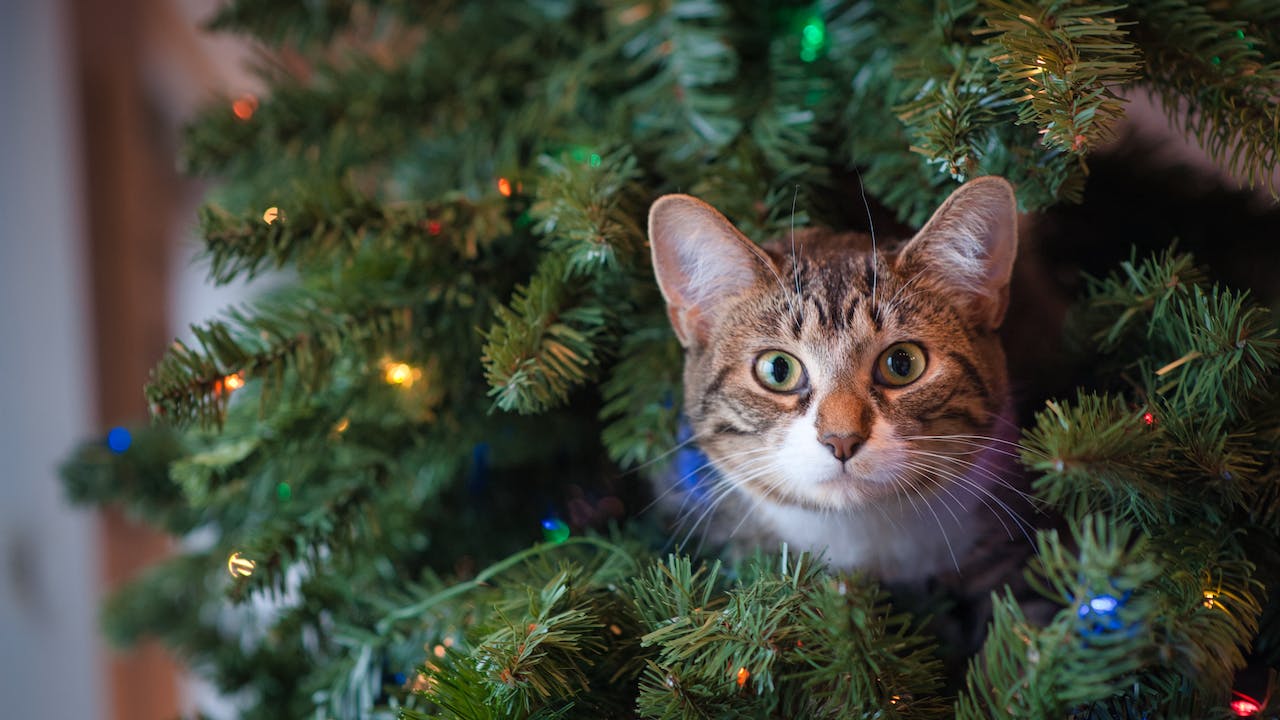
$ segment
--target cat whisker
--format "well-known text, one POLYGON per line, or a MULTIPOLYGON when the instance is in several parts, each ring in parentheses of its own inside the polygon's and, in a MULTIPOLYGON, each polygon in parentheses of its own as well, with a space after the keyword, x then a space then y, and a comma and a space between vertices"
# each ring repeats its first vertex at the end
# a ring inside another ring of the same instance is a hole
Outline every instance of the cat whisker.
POLYGON ((686 439, 679 442, 671 448, 652 458, 623 472, 622 475, 624 477, 635 474, 665 459, 678 452, 682 449, 710 435, 712 433, 700 434, 692 434, 686 439))
POLYGON ((686 513, 683 505, 673 528, 672 540, 687 527, 683 540, 679 542, 679 548, 687 545, 697 529, 708 517, 712 516, 721 503, 733 490, 732 482, 720 478, 704 500, 705 506, 697 517, 692 516, 698 509, 697 505, 686 513), (692 524, 688 523, 693 520, 692 524))
POLYGON ((967 459, 944 453, 938 453, 916 448, 904 448, 904 452, 916 456, 939 459, 959 466, 965 469, 978 471, 998 485, 1018 495, 1028 501, 1035 501, 1031 495, 1014 486, 998 474, 990 467, 984 464, 976 463, 967 459))
MULTIPOLYGON (((1030 523, 1025 521, 1020 514, 1013 510, 1001 497, 966 474, 948 468, 944 468, 933 464, 923 459, 922 464, 936 472, 944 474, 962 485, 982 493, 997 503, 1008 513, 1011 518, 1015 518, 1027 528, 1031 527, 1030 523)), ((991 479, 1001 487, 1017 495, 1035 510, 1035 500, 1033 496, 1020 491, 997 476, 992 475, 991 479)), ((937 460, 955 461, 955 459, 942 455, 933 455, 937 460)), ((972 468, 972 464, 960 461, 961 467, 972 468)))
MULTIPOLYGON (((878 502, 874 502, 869 505, 875 508, 886 521, 893 527, 896 532, 902 532, 901 528, 891 514, 878 502)), ((902 488, 898 483, 894 483, 893 486, 898 497, 899 503, 899 513, 902 509, 901 504, 901 498, 902 488)), ((828 508, 826 514, 834 514, 832 510, 828 508)))
MULTIPOLYGON (((1013 533, 1000 514, 987 499, 994 501, 1015 524, 1023 536, 1030 542, 1031 538, 1028 530, 1032 525, 994 493, 962 474, 931 465, 926 462, 916 463, 909 462, 903 464, 920 472, 940 474, 955 483, 982 503, 992 514, 1000 524, 1009 538, 1013 540, 1013 533)), ((945 487, 940 479, 935 477, 939 487, 945 487)))
MULTIPOLYGON (((710 470, 714 470, 714 464, 709 458, 708 461, 684 475, 674 479, 667 483, 667 488, 653 499, 638 512, 642 513, 647 512, 672 493, 684 490, 693 495, 689 486, 689 480, 699 473, 710 470)), ((724 456, 724 461, 757 455, 765 455, 770 451, 766 448, 753 448, 724 456)), ((693 441, 691 440, 681 444, 683 445, 693 441)), ((688 496, 684 502, 688 503, 688 496)))
MULTIPOLYGON (((933 479, 936 489, 946 493, 961 509, 965 509, 962 501, 953 494, 948 486, 934 478, 933 479)), ((911 469, 921 470, 928 469, 921 463, 903 462, 901 466, 911 469)), ((944 503, 944 507, 951 515, 957 526, 963 525, 949 504, 944 503)), ((928 478, 922 476, 922 479, 930 479, 928 478)))
POLYGON ((876 299, 878 280, 878 253, 874 222, 865 191, 865 187, 859 170, 855 165, 854 169, 858 177, 860 193, 868 219, 869 233, 872 246, 871 260, 872 268, 872 284, 869 307, 873 312, 877 307, 876 299))
POLYGON ((921 268, 904 281, 900 283, 898 287, 886 303, 887 307, 894 307, 902 293, 910 287, 914 283, 921 278, 925 276, 925 269, 921 268))
MULTIPOLYGON (((799 320, 803 325, 803 296, 798 268, 798 257, 796 248, 795 233, 795 211, 800 187, 797 183, 793 196, 793 202, 791 211, 790 224, 791 256, 793 268, 793 276, 795 287, 795 291, 794 300, 798 300, 800 304, 799 315, 799 320)), ((792 311, 796 312, 794 301, 792 311)))
MULTIPOLYGON (((713 515, 715 511, 736 489, 738 483, 728 478, 716 475, 711 489, 700 500, 699 505, 706 503, 686 534, 685 544, 699 526, 713 515)), ((768 468, 772 461, 766 458, 754 457, 768 454, 764 449, 754 448, 728 456, 734 458, 750 457, 751 461, 736 469, 735 474, 743 472, 750 474, 768 468)), ((686 496, 678 512, 675 527, 677 534, 696 511, 700 508, 696 505, 686 512, 689 501, 696 495, 690 491, 686 496)), ((711 466, 708 462, 705 467, 711 466)))
POLYGON ((992 411, 986 411, 986 415, 991 418, 1005 428, 1016 434, 1020 435, 1023 429, 1018 424, 1015 420, 1008 417, 1005 413, 992 411))
MULTIPOLYGON (((733 538, 751 516, 752 516, 765 500, 766 496, 762 494, 757 497, 743 514, 743 516, 730 532, 728 537, 733 538)), ((785 481, 779 477, 777 477, 776 466, 772 463, 765 469, 774 471, 775 477, 774 479, 765 483, 767 488, 770 490, 778 489, 785 481)), ((744 478, 743 482, 751 481, 764 476, 765 472, 759 472, 753 477, 744 478)))
MULTIPOLYGON (((949 435, 920 435, 900 436, 904 440, 933 440, 954 442, 958 444, 968 444, 983 447, 988 447, 992 444, 1007 446, 1035 454, 1040 454, 1032 448, 1027 447, 1018 442, 991 436, 972 434, 951 434, 949 435)), ((1013 457, 1018 457, 1020 454, 1001 448, 990 447, 994 451, 1003 452, 1013 457)))
POLYGON ((924 268, 914 273, 911 277, 901 284, 888 301, 885 306, 892 310, 896 305, 902 292, 919 278, 923 277, 925 273, 924 268))
MULTIPOLYGON (((960 572, 960 565, 945 527, 942 522, 940 517, 934 509, 928 498, 922 495, 921 499, 927 509, 928 508, 940 530, 949 555, 957 572, 960 572)), ((957 518, 957 524, 959 523, 957 518)))

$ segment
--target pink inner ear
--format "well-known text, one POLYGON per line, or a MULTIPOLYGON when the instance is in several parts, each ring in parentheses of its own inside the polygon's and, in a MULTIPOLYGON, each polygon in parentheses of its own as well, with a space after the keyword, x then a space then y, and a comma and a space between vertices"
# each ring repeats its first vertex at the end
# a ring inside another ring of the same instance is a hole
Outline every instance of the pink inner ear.
POLYGON ((1008 287, 1017 246, 1017 225, 1016 202, 1012 186, 1002 178, 990 176, 970 181, 955 191, 938 209, 922 229, 900 252, 896 265, 903 272, 923 271, 932 275, 936 282, 951 291, 960 293, 969 312, 987 328, 994 329, 1002 322, 1007 303, 1008 287))
POLYGON ((684 195, 667 195, 656 201, 649 212, 649 232, 655 276, 668 306, 669 315, 678 337, 685 346, 703 343, 726 301, 755 287, 772 268, 772 261, 715 209, 698 199, 684 195))

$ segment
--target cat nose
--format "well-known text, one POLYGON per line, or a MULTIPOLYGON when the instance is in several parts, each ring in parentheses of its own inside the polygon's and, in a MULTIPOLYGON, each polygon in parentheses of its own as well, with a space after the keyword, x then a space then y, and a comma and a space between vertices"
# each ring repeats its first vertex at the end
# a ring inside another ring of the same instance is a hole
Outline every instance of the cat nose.
POLYGON ((828 447, 834 456, 842 463, 851 458, 865 442, 865 438, 857 434, 849 434, 841 435, 833 433, 828 433, 820 437, 820 442, 828 447))

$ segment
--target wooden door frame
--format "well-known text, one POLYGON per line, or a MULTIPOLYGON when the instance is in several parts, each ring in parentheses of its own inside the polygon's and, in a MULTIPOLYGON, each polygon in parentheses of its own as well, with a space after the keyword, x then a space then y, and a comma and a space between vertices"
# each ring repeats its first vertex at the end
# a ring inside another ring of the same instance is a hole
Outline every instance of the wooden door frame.
MULTIPOLYGON (((74 91, 79 103, 85 203, 87 255, 89 259, 95 419, 102 428, 145 421, 147 410, 141 390, 150 369, 170 341, 168 321, 169 273, 174 234, 172 210, 180 195, 171 149, 157 130, 165 125, 148 98, 144 66, 146 11, 144 0, 67 0, 65 7, 74 59, 74 91)), ((109 720, 172 720, 181 711, 176 664, 154 640, 126 652, 112 651, 104 658, 109 720)), ((118 509, 104 510, 100 527, 101 582, 106 593, 168 554, 171 540, 126 518, 118 509)))

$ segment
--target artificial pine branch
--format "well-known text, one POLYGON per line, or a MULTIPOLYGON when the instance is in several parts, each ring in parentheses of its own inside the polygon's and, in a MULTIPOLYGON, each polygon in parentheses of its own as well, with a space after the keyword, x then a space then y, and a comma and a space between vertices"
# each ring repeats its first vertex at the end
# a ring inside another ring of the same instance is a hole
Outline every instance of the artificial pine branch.
POLYGON ((653 14, 638 3, 617 13, 617 21, 622 28, 637 25, 634 38, 628 41, 623 50, 629 63, 623 70, 636 84, 630 96, 637 111, 635 131, 641 141, 665 145, 675 160, 702 159, 729 143, 741 130, 742 122, 734 113, 732 91, 728 85, 737 77, 739 59, 729 35, 730 11, 717 0, 675 0, 665 13, 653 14))
MULTIPOLYGON (((524 551, 537 524, 572 493, 576 512, 598 499, 587 482, 601 473, 596 396, 579 391, 571 407, 529 420, 485 411, 485 370, 509 407, 531 411, 552 406, 607 371, 605 445, 616 460, 646 463, 672 447, 678 410, 680 357, 645 266, 642 208, 662 189, 702 194, 760 239, 816 219, 848 221, 854 167, 873 198, 917 225, 955 185, 950 168, 1009 175, 1028 210, 1080 194, 1082 147, 1044 146, 1035 123, 1101 134, 1102 119, 1066 113, 1072 103, 1111 110, 1106 92, 1133 54, 1112 23, 1087 23, 1082 4, 1050 3, 1070 24, 1005 27, 1012 63, 1043 47, 1076 64, 1055 74, 1057 95, 1029 125, 1012 125, 1026 79, 1002 77, 977 29, 997 5, 965 0, 853 0, 803 8, 723 2, 504 3, 231 4, 223 22, 289 48, 289 70, 263 71, 274 90, 245 120, 221 105, 192 126, 189 167, 231 180, 208 227, 216 279, 247 275, 272 264, 300 272, 303 289, 199 330, 200 347, 172 352, 156 373, 173 389, 171 417, 222 418, 226 375, 249 368, 245 400, 271 389, 260 408, 234 403, 219 436, 190 435, 170 466, 93 456, 76 488, 95 500, 118 498, 182 533, 198 522, 212 538, 111 607, 125 639, 160 634, 245 704, 244 717, 520 717, 937 716, 942 705, 929 640, 866 579, 833 577, 808 560, 755 562, 725 574, 581 536, 524 551), (412 389, 388 386, 378 372, 388 345, 422 374, 412 389), (227 582, 226 558, 233 550, 259 562, 253 576, 227 582), (484 367, 475 331, 523 282, 486 337, 484 367), (269 226, 257 218, 271 204, 286 218, 269 226)), ((1084 324, 1097 390, 1041 412, 1024 456, 1046 498, 1074 520, 1100 510, 1108 537, 1149 533, 1142 557, 1099 550, 1125 543, 1081 542, 1086 554, 1041 550, 1063 610, 1047 628, 1034 628, 1009 598, 998 603, 992 641, 960 706, 995 712, 1203 717, 1217 707, 1248 636, 1276 638, 1275 613, 1255 621, 1280 515, 1278 362, 1269 318, 1244 296, 1203 285, 1191 262, 1168 258, 1097 283, 1084 324), (1087 600, 1120 587, 1134 589, 1114 632, 1079 615, 1087 600)), ((1213 23, 1163 28, 1188 14, 1171 0, 1111 14, 1132 28, 1154 78, 1186 61, 1173 45, 1202 50, 1222 27, 1246 32, 1223 43, 1218 75, 1196 64, 1176 93, 1230 109, 1232 128, 1267 129, 1274 10, 1252 0, 1204 9, 1213 23), (1169 6, 1170 13, 1149 23, 1133 14, 1169 6)))
POLYGON ((894 613, 889 594, 873 584, 857 579, 834 578, 815 586, 815 591, 802 610, 803 638, 797 648, 800 661, 808 666, 794 677, 802 683, 802 692, 797 693, 805 717, 840 719, 859 713, 865 717, 940 718, 950 716, 948 702, 940 695, 942 672, 933 639, 923 630, 918 620, 905 613, 894 613))
POLYGON ((1178 496, 1160 481, 1177 475, 1180 466, 1172 462, 1165 444, 1156 442, 1162 429, 1143 423, 1142 412, 1133 409, 1121 398, 1080 393, 1074 403, 1048 401, 1046 409, 1037 414, 1035 427, 1025 431, 1023 462, 1030 469, 1043 474, 1033 482, 1036 495, 1071 519, 1078 519, 1100 512, 1147 527, 1170 520, 1178 496))
POLYGON ((295 72, 274 81, 271 97, 253 102, 251 116, 236 115, 230 102, 201 114, 184 129, 183 168, 190 172, 210 176, 232 175, 246 180, 259 172, 263 174, 252 185, 264 194, 270 188, 304 176, 289 173, 305 168, 325 169, 325 177, 335 177, 346 170, 385 156, 410 140, 412 130, 420 124, 422 82, 404 67, 388 69, 373 59, 348 59, 346 68, 324 65, 311 69, 305 77, 295 77, 295 72))
POLYGON ((1151 257, 1138 260, 1136 250, 1131 251, 1130 260, 1121 263, 1118 269, 1105 278, 1087 278, 1087 300, 1074 311, 1073 328, 1078 343, 1098 344, 1103 354, 1120 356, 1132 348, 1130 344, 1140 342, 1150 335, 1145 329, 1167 317, 1177 296, 1188 288, 1208 281, 1207 275, 1191 255, 1170 248, 1151 257))
POLYGON ((199 514, 186 502, 181 488, 170 479, 169 466, 190 452, 188 442, 170 426, 159 426, 130 428, 130 450, 124 454, 113 452, 100 440, 86 441, 59 468, 68 500, 77 506, 119 504, 133 517, 177 535, 189 532, 199 524, 199 514))
MULTIPOLYGON (((1273 45, 1264 45, 1266 56, 1254 45, 1266 42, 1249 34, 1252 23, 1260 20, 1218 6, 1190 0, 1147 0, 1128 6, 1125 14, 1137 21, 1132 36, 1146 60, 1144 77, 1162 100, 1170 120, 1181 130, 1195 137, 1210 155, 1224 163, 1231 173, 1243 176, 1250 186, 1263 185, 1274 195, 1280 192, 1274 184, 1274 169, 1280 160, 1280 106, 1276 101, 1280 80, 1280 64, 1273 45)), ((1266 29, 1267 40, 1275 40, 1274 30, 1266 29)))
POLYGON ((931 37, 936 43, 936 49, 919 54, 922 65, 914 69, 918 84, 907 101, 896 107, 898 117, 905 127, 911 140, 911 150, 956 180, 963 181, 978 171, 981 151, 987 135, 1000 120, 1000 106, 1007 105, 1000 87, 996 85, 996 69, 990 62, 991 50, 973 38, 979 22, 973 3, 949 3, 948 11, 937 14, 933 20, 931 37))
POLYGON ((1034 574, 1029 576, 1046 596, 1065 606, 1048 625, 1040 628, 1028 621, 1011 593, 996 597, 994 616, 982 653, 971 663, 965 691, 957 700, 956 718, 995 718, 1063 717, 1074 707, 1103 701, 1129 691, 1139 670, 1152 655, 1153 636, 1150 625, 1161 610, 1153 586, 1162 568, 1144 556, 1145 538, 1133 537, 1125 525, 1113 525, 1099 515, 1086 516, 1077 528, 1078 554, 1067 550, 1055 532, 1040 535, 1034 574))
POLYGON ((535 221, 534 230, 545 237, 547 250, 566 259, 565 272, 574 277, 588 277, 603 273, 614 273, 634 265, 645 246, 645 230, 636 222, 644 204, 637 184, 640 174, 635 157, 625 149, 613 153, 593 154, 583 161, 563 161, 544 155, 540 160, 543 172, 530 213, 535 221))
POLYGON ((937 695, 939 663, 909 616, 894 613, 883 592, 865 577, 832 577, 810 555, 789 556, 785 546, 780 557, 757 557, 743 565, 737 581, 725 594, 715 593, 717 568, 695 570, 687 559, 672 557, 632 584, 638 610, 650 629, 641 642, 659 650, 642 679, 638 707, 642 718, 697 718, 729 715, 838 718, 872 716, 897 717, 944 717, 945 706, 937 695))
POLYGON ((283 388, 287 378, 296 378, 305 388, 314 389, 324 384, 334 363, 346 358, 351 350, 360 350, 367 359, 377 358, 405 336, 411 326, 413 309, 421 302, 413 298, 395 298, 389 292, 362 306, 331 291, 290 291, 246 310, 228 310, 226 320, 192 327, 196 342, 194 349, 178 339, 157 365, 144 392, 155 413, 176 424, 220 425, 234 389, 250 380, 260 380, 267 395, 283 388))
POLYGON ((961 59, 955 75, 946 83, 926 83, 917 98, 899 107, 899 117, 913 134, 912 151, 924 156, 930 164, 938 166, 955 180, 962 182, 978 171, 979 160, 991 129, 1001 119, 996 109, 1003 101, 1000 89, 992 87, 992 78, 987 57, 961 59))
POLYGON ((1047 146, 1080 155, 1113 137, 1113 128, 1123 114, 1123 103, 1113 90, 1134 80, 1142 63, 1137 49, 1128 39, 1125 24, 1117 20, 1118 6, 1087 5, 1061 0, 984 0, 984 17, 993 35, 989 42, 1002 50, 989 59, 1001 69, 999 80, 1007 86, 1022 86, 1026 88, 1018 98, 1018 122, 1037 126, 1047 146))
POLYGON ((655 313, 648 324, 629 333, 621 343, 618 362, 613 366, 610 376, 601 386, 604 402, 600 412, 601 419, 608 423, 602 431, 601 439, 611 458, 620 466, 626 468, 657 460, 667 455, 676 444, 680 400, 682 350, 669 331, 665 314, 655 313))
POLYGON ((517 288, 508 307, 498 307, 494 324, 484 335, 483 360, 495 407, 503 410, 530 413, 546 410, 565 402, 572 390, 595 375, 602 359, 596 345, 609 333, 607 310, 591 302, 591 295, 570 286, 568 259, 548 253, 528 284, 517 288))
POLYGON ((1164 336, 1169 347, 1180 353, 1177 357, 1159 358, 1168 362, 1154 371, 1155 391, 1170 398, 1177 407, 1198 408, 1222 414, 1228 420, 1238 419, 1259 395, 1265 392, 1267 384, 1280 368, 1280 341, 1275 323, 1266 309, 1246 302, 1248 295, 1214 287, 1205 290, 1197 286, 1175 303, 1167 323, 1153 328, 1156 333, 1164 336))
POLYGON ((459 198, 448 202, 424 202, 381 205, 345 186, 319 202, 312 196, 292 205, 281 199, 277 217, 266 223, 261 217, 266 205, 241 217, 211 205, 200 209, 200 225, 212 281, 220 284, 253 277, 265 268, 276 269, 292 266, 304 271, 313 267, 346 267, 362 256, 375 254, 400 257, 404 262, 426 269, 472 262, 489 244, 511 232, 503 198, 486 198, 475 204, 459 198))
POLYGON ((328 0, 324 3, 272 2, 257 2, 241 0, 233 0, 223 5, 208 22, 208 28, 215 30, 232 31, 255 35, 259 40, 276 43, 324 43, 349 24, 354 8, 366 4, 355 0, 328 0))

